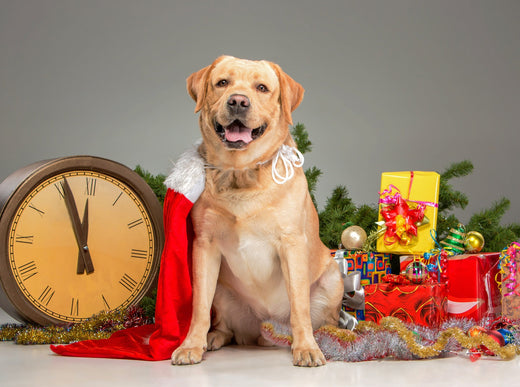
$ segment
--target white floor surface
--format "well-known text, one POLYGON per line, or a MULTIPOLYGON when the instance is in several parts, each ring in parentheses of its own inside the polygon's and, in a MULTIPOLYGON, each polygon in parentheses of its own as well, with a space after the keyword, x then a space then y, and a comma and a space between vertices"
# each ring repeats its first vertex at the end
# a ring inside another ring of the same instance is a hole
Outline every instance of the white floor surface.
POLYGON ((0 346, 0 386, 171 386, 195 387, 217 386, 423 386, 520 386, 520 358, 510 361, 479 360, 473 363, 467 359, 459 357, 432 360, 412 361, 376 361, 356 363, 331 362, 319 368, 301 368, 292 366, 289 348, 268 348, 229 346, 215 352, 208 352, 201 364, 189 366, 172 366, 169 361, 151 362, 131 360, 81 358, 64 357, 53 354, 46 345, 30 346, 17 345, 11 342, 2 342, 0 346))
MULTIPOLYGON (((47 345, 27 346, 17 345, 12 342, 0 342, 0 387, 21 386, 114 386, 180 386, 184 387, 229 386, 326 386, 330 387, 351 386, 470 386, 509 387, 520 386, 520 357, 510 361, 492 360, 481 360, 474 362, 462 357, 415 361, 397 361, 389 360, 354 363, 332 362, 317 368, 301 368, 293 366, 289 348, 267 348, 231 346, 205 354, 205 359, 201 364, 189 366, 172 366, 169 361, 151 362, 129 360, 64 357, 53 354, 47 345)), ((15 322, 0 311, 0 323, 15 322)))

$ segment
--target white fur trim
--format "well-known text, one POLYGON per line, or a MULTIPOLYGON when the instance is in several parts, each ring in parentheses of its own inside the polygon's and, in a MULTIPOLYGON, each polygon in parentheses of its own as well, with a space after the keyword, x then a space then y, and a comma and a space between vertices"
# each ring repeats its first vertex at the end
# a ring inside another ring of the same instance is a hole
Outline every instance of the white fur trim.
POLYGON ((184 195, 189 200, 193 203, 199 198, 203 191, 205 186, 205 174, 204 161, 197 150, 197 143, 193 148, 189 149, 182 154, 174 164, 170 174, 166 179, 164 183, 166 187, 184 195))

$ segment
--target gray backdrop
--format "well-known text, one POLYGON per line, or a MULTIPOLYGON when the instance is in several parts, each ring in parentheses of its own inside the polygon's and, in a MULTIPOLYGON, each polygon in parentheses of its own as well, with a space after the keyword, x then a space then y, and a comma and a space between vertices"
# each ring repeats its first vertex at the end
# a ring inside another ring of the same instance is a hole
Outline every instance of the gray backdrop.
POLYGON ((305 100, 294 114, 294 121, 305 123, 315 148, 306 156, 306 166, 318 166, 323 172, 317 191, 320 208, 336 185, 346 185, 356 203, 376 203, 381 171, 443 170, 453 162, 469 159, 475 164, 474 174, 453 183, 471 197, 467 211, 457 213, 465 222, 474 211, 486 208, 504 195, 513 202, 504 222, 520 221, 519 135, 520 81, 520 2, 503 0, 369 1, 322 0, 318 1, 249 0, 208 2, 191 1, 69 0, 0 0, 0 181, 20 167, 37 160, 67 155, 88 154, 114 159, 133 168, 138 164, 154 173, 167 173, 173 160, 199 137, 193 103, 185 92, 185 78, 222 54, 275 61, 306 88, 305 100))

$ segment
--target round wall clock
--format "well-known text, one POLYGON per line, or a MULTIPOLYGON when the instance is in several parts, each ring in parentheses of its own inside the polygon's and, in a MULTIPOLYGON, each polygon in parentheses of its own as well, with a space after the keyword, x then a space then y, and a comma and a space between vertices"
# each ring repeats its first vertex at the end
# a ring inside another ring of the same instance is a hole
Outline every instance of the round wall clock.
POLYGON ((110 160, 89 156, 74 156, 38 162, 13 173, 0 186, 0 306, 14 318, 44 325, 80 322, 103 310, 109 311, 135 304, 147 293, 156 280, 163 242, 162 209, 154 193, 142 178, 126 166, 110 160))

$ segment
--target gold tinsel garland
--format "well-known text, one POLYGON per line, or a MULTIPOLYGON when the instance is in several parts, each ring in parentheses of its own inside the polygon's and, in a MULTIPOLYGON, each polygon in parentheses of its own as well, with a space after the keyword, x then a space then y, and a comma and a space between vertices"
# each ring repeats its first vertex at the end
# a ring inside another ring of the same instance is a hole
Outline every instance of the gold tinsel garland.
POLYGON ((404 325, 402 321, 394 317, 385 317, 380 322, 379 326, 372 322, 362 322, 356 330, 386 330, 390 332, 396 332, 401 339, 405 341, 409 350, 415 355, 421 358, 427 358, 439 355, 446 346, 450 338, 455 339, 463 348, 470 349, 475 349, 484 346, 496 355, 505 360, 509 360, 515 357, 516 354, 520 353, 520 348, 514 344, 509 344, 502 347, 492 338, 484 332, 474 336, 471 336, 463 332, 460 328, 453 327, 440 332, 436 342, 428 347, 417 343, 415 334, 404 325))
MULTIPOLYGON (((520 353, 520 347, 513 344, 509 344, 502 346, 487 334, 481 330, 479 334, 473 336, 457 327, 450 327, 439 333, 435 342, 430 345, 423 345, 417 342, 417 334, 412 330, 407 328, 403 322, 397 318, 393 317, 385 317, 380 321, 379 325, 373 322, 364 321, 360 321, 354 331, 345 330, 332 326, 325 326, 318 329, 315 333, 315 335, 323 334, 340 342, 349 343, 354 346, 357 340, 368 337, 375 332, 381 332, 396 333, 406 346, 411 353, 421 359, 437 357, 445 350, 449 340, 454 339, 464 349, 479 351, 484 347, 489 351, 505 360, 510 360, 520 353)), ((276 328, 270 323, 263 323, 262 329, 272 341, 281 344, 290 345, 292 342, 292 338, 289 334, 276 332, 276 328)))
POLYGON ((149 322, 143 315, 142 310, 136 306, 131 308, 106 312, 102 312, 80 323, 65 325, 67 326, 47 326, 21 325, 7 324, 0 327, 0 341, 13 341, 18 344, 66 344, 78 341, 96 339, 104 339, 110 337, 112 333, 122 329, 142 325, 149 322))

